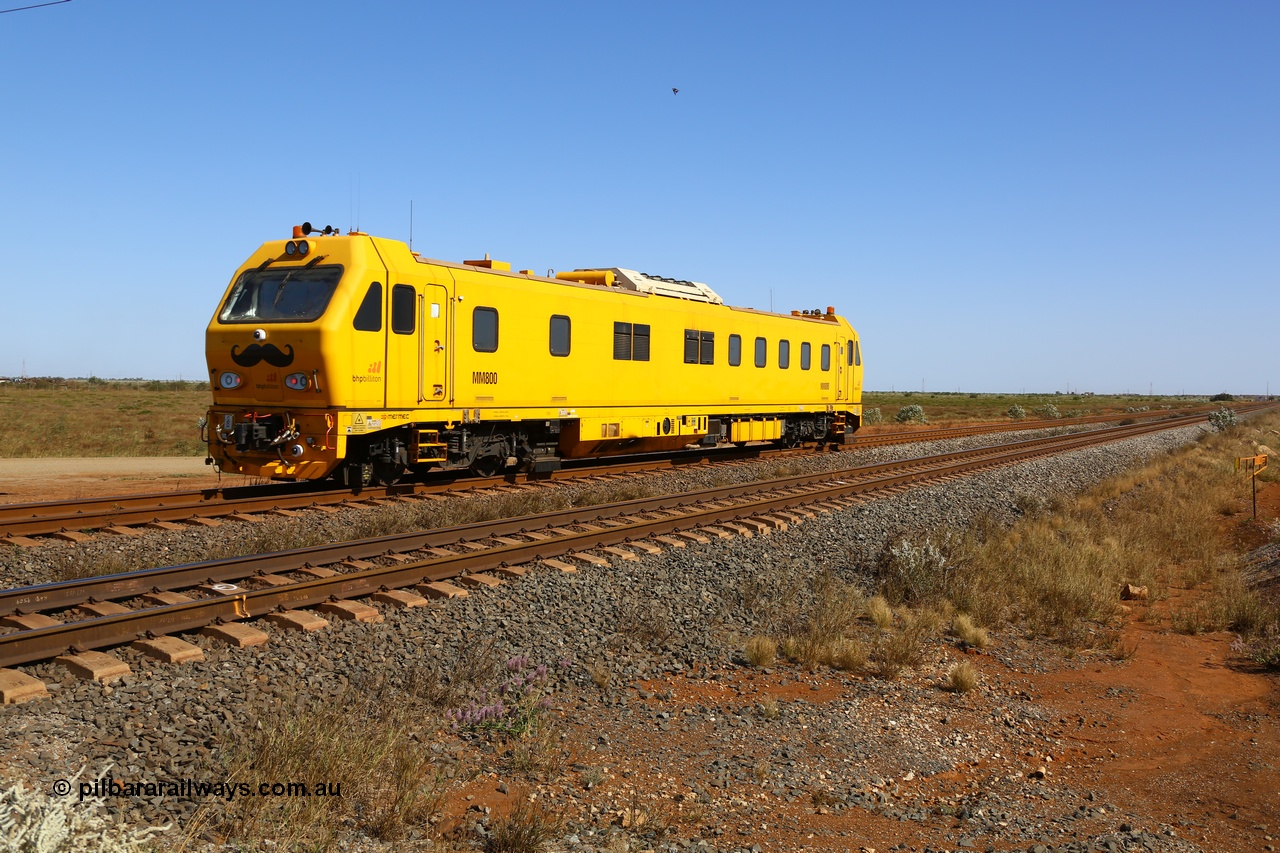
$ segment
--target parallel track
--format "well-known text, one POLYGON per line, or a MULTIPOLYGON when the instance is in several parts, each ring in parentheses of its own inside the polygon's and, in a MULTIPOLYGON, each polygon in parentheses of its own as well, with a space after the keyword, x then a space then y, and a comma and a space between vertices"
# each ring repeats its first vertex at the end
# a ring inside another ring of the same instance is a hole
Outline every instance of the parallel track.
POLYGON ((905 460, 829 473, 803 475, 666 496, 332 545, 0 591, 0 614, 43 614, 67 622, 0 635, 0 666, 12 666, 50 658, 63 653, 114 646, 150 635, 163 635, 339 600, 475 574, 531 563, 673 534, 690 539, 732 535, 730 530, 763 532, 786 523, 775 514, 793 512, 806 515, 859 502, 864 494, 930 481, 1195 423, 1191 415, 1177 418, 905 460), (191 599, 171 604, 145 604, 138 598, 149 593, 180 591, 191 599), (137 608, 98 617, 90 609, 104 610, 103 602, 122 602, 137 608), (311 576, 341 569, 345 572, 326 577, 311 576))
MULTIPOLYGON (((744 448, 722 448, 618 461, 607 464, 587 463, 549 474, 490 477, 436 477, 425 483, 365 488, 359 492, 313 483, 279 483, 59 501, 0 504, 0 544, 33 545, 30 537, 53 536, 73 538, 88 531, 108 529, 116 532, 129 527, 161 527, 201 519, 213 519, 260 513, 284 514, 313 508, 355 504, 406 496, 516 484, 742 460, 752 461, 782 453, 795 453, 760 446, 744 448)), ((1103 423, 1111 421, 1165 418, 1204 411, 1198 409, 1120 414, 1054 420, 988 424, 859 435, 853 444, 841 447, 846 450, 995 433, 1103 423)))

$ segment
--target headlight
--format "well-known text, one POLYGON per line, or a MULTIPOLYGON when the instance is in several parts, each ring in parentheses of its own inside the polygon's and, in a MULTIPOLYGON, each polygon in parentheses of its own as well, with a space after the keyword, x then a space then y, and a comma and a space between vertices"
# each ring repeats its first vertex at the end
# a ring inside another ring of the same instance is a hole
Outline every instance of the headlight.
POLYGON ((309 379, 305 373, 296 373, 285 376, 285 386, 291 389, 299 391, 306 390, 309 384, 309 379))
POLYGON ((238 374, 231 372, 222 372, 219 378, 219 384, 221 388, 229 390, 237 388, 241 385, 243 380, 238 374))

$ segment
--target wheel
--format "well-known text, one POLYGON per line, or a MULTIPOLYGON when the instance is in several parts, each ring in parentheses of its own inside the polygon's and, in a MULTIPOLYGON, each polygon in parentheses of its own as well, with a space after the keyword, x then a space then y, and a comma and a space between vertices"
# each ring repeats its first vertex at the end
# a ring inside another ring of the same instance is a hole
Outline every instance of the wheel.
POLYGON ((483 477, 490 477, 494 476, 502 469, 504 460, 501 457, 491 455, 478 457, 471 465, 471 471, 478 476, 483 477))
POLYGON ((373 465, 373 477, 375 482, 388 486, 393 485, 404 475, 405 471, 404 467, 398 463, 376 462, 373 465))

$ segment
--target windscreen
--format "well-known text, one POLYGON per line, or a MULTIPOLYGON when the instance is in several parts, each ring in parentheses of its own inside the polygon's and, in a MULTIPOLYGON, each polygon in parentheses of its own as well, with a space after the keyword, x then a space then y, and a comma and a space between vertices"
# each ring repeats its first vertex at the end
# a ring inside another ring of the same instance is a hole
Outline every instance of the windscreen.
POLYGON ((342 266, 331 265, 307 268, 293 267, 270 268, 250 270, 243 273, 233 288, 218 316, 219 323, 295 322, 315 321, 324 313, 343 273, 342 266))

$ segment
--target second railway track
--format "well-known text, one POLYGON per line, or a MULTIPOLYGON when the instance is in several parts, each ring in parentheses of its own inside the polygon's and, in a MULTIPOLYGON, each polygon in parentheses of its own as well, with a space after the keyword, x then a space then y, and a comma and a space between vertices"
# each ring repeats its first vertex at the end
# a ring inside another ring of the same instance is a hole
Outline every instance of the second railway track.
POLYGON ((344 618, 378 618, 376 609, 353 600, 377 594, 390 604, 424 603, 418 594, 444 593, 438 583, 463 577, 473 584, 495 584, 494 572, 519 576, 521 564, 564 559, 592 563, 636 557, 635 551, 682 546, 713 536, 764 533, 813 513, 850 505, 866 493, 959 476, 969 472, 1188 424, 1188 419, 1171 419, 1080 434, 1044 438, 822 474, 811 474, 557 512, 297 550, 0 591, 0 622, 11 632, 0 637, 0 667, 48 659, 67 651, 80 652, 274 614, 280 619, 317 604, 344 618))
MULTIPOLYGON (((563 478, 578 478, 698 464, 730 464, 755 461, 780 452, 764 446, 743 449, 727 448, 569 468, 551 475, 513 475, 485 478, 445 478, 429 482, 363 489, 359 492, 313 483, 278 483, 68 500, 0 504, 0 545, 37 546, 43 536, 80 542, 97 531, 125 534, 143 529, 175 529, 184 523, 257 514, 287 514, 304 510, 412 496, 563 478)), ((1200 414, 1202 408, 1187 410, 1115 414, 1045 421, 984 424, 860 435, 848 450, 997 433, 1106 423, 1122 420, 1164 419, 1200 414)))

